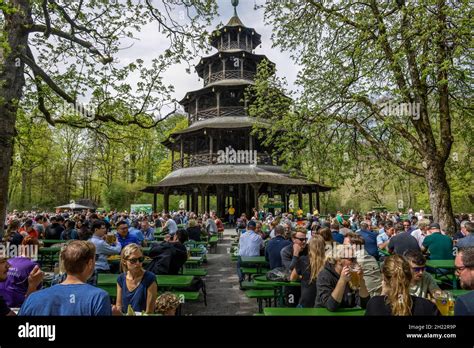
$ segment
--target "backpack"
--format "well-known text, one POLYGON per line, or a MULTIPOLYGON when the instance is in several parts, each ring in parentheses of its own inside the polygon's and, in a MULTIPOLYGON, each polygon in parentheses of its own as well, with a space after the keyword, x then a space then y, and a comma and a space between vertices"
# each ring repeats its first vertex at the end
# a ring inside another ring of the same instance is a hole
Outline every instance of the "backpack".
POLYGON ((290 272, 284 267, 278 267, 274 269, 267 272, 266 275, 267 280, 274 281, 289 282, 290 280, 290 272))

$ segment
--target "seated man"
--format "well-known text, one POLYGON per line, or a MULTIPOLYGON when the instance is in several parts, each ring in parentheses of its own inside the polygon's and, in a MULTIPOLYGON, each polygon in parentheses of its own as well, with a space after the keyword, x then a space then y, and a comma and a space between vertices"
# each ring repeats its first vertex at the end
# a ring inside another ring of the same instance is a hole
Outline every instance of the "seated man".
POLYGON ((260 256, 260 251, 263 247, 263 240, 260 235, 255 233, 256 226, 256 222, 254 220, 250 220, 247 225, 247 232, 241 234, 239 241, 239 256, 237 262, 237 271, 239 278, 239 282, 243 282, 245 277, 241 270, 241 257, 243 256, 245 257, 260 256))
POLYGON ((352 245, 356 247, 356 251, 357 263, 361 266, 363 273, 363 277, 369 293, 371 297, 380 295, 382 291, 382 275, 379 263, 377 261, 374 257, 368 254, 365 250, 364 246, 365 242, 363 238, 359 235, 353 232, 346 233, 344 240, 344 245, 352 245))
POLYGON ((411 234, 404 231, 404 226, 400 223, 395 224, 395 234, 390 239, 388 246, 388 251, 392 254, 404 255, 408 250, 412 250, 419 251, 420 249, 417 241, 411 234))
POLYGON ((94 244, 88 241, 73 241, 61 249, 60 259, 66 271, 67 276, 64 282, 46 289, 37 291, 29 296, 20 309, 19 316, 105 316, 113 314, 109 295, 103 290, 86 283, 93 273, 95 266, 95 248, 94 244))
POLYGON ((458 249, 459 248, 473 247, 474 245, 474 223, 472 222, 465 222, 465 223, 461 225, 461 231, 465 237, 461 239, 459 239, 456 245, 458 249))
POLYGON ((156 274, 162 274, 175 275, 179 274, 181 267, 186 263, 188 256, 187 250, 184 244, 188 239, 188 235, 185 229, 180 229, 171 237, 172 239, 168 241, 164 241, 153 245, 148 256, 153 259, 149 265, 148 264, 147 270, 156 274))
POLYGON ((448 236, 441 233, 440 225, 437 223, 432 223, 429 227, 428 236, 424 240, 421 248, 423 252, 429 251, 430 254, 429 259, 432 260, 449 260, 454 258, 453 251, 453 243, 452 239, 448 236))
POLYGON ((426 259, 420 251, 412 250, 406 252, 403 256, 408 260, 412 268, 413 276, 412 284, 410 288, 410 294, 414 296, 421 297, 429 299, 433 299, 436 293, 441 290, 434 279, 431 274, 425 271, 426 259))
POLYGON ((281 249, 292 244, 292 242, 288 240, 283 237, 284 231, 284 227, 281 225, 277 225, 274 230, 275 237, 270 240, 267 245, 265 249, 265 258, 269 263, 270 269, 274 269, 278 267, 282 267, 281 249))
POLYGON ((135 234, 129 233, 128 228, 129 228, 127 222, 124 220, 122 220, 118 222, 116 226, 117 230, 117 238, 118 244, 120 244, 122 249, 123 248, 129 244, 134 243, 139 245, 141 244, 139 240, 135 234))
MULTIPOLYGON (((474 247, 469 247, 460 249, 456 256, 455 260, 456 274, 460 280, 461 288, 468 290, 474 290, 474 247)), ((455 316, 474 316, 474 291, 470 291, 469 293, 458 297, 455 304, 454 313, 455 316)))
POLYGON ((352 247, 343 245, 339 245, 332 250, 324 267, 318 275, 317 280, 316 308, 326 308, 330 311, 335 311, 339 308, 352 308, 358 306, 362 308, 366 308, 367 303, 370 298, 361 267, 356 262, 356 254, 352 247), (350 274, 355 272, 357 275, 350 274))
MULTIPOLYGON (((7 258, 2 255, 0 255, 0 282, 4 282, 7 280, 8 276, 9 262, 8 264, 7 258)), ((0 317, 7 316, 15 316, 15 314, 7 305, 3 297, 1 295, 0 297, 0 317)))

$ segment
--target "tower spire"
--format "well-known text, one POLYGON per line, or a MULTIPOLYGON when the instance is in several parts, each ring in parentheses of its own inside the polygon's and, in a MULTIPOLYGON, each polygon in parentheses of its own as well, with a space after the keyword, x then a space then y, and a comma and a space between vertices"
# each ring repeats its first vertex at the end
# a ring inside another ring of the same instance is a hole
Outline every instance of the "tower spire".
POLYGON ((237 14, 237 7, 239 4, 239 0, 231 0, 231 2, 234 7, 234 15, 235 17, 239 16, 237 14))

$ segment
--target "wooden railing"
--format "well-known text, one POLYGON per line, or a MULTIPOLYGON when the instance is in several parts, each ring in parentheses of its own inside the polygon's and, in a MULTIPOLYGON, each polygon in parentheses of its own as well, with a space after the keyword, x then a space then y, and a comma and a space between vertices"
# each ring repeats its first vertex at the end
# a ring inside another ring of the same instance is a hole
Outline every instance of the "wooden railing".
POLYGON ((246 50, 250 52, 251 50, 251 43, 248 44, 250 44, 247 48, 245 42, 246 41, 239 43, 235 41, 231 41, 230 44, 228 41, 221 44, 220 42, 218 45, 218 49, 219 51, 235 49, 239 49, 246 50))
MULTIPOLYGON (((186 168, 204 166, 213 165, 230 164, 228 163, 219 163, 218 159, 219 157, 217 153, 213 153, 211 158, 211 153, 203 153, 199 154, 191 155, 183 159, 183 161, 179 160, 175 160, 172 164, 172 171, 177 170, 182 168, 186 168)), ((257 153, 257 164, 262 165, 273 165, 274 163, 269 155, 260 153, 257 153)), ((248 165, 251 163, 232 163, 238 165, 248 165)))
MULTIPOLYGON (((203 110, 199 110, 197 114, 197 121, 203 120, 216 117, 232 117, 245 116, 247 115, 244 107, 238 106, 232 106, 228 107, 221 107, 218 109, 217 107, 205 109, 203 110)), ((196 114, 192 114, 191 117, 191 121, 195 123, 195 118, 196 114)))
POLYGON ((204 86, 205 86, 211 83, 223 80, 230 79, 243 79, 253 81, 255 77, 255 73, 251 71, 245 70, 244 71, 238 70, 226 70, 225 72, 221 71, 213 73, 209 76, 209 73, 204 73, 204 86))

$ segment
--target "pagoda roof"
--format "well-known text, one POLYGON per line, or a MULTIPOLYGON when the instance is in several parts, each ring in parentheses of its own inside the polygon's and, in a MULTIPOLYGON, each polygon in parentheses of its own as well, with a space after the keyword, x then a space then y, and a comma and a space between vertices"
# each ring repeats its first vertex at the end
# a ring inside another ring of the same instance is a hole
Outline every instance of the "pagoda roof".
POLYGON ((262 54, 257 54, 240 49, 233 51, 229 51, 231 50, 218 52, 214 54, 206 57, 202 57, 197 65, 196 65, 195 69, 198 74, 200 70, 206 66, 209 62, 214 61, 218 59, 223 55, 228 56, 235 56, 240 57, 243 53, 247 57, 252 58, 259 62, 265 59, 274 67, 276 66, 266 55, 262 54))
POLYGON ((237 86, 243 86, 245 87, 249 85, 253 85, 255 83, 251 80, 237 79, 225 79, 227 80, 222 80, 214 82, 209 84, 204 87, 197 90, 187 92, 186 94, 178 103, 182 105, 186 104, 186 103, 191 96, 203 94, 215 87, 220 88, 230 87, 237 86))
POLYGON ((234 27, 238 26, 246 28, 244 24, 242 22, 239 17, 234 15, 229 21, 226 25, 226 26, 230 27, 234 27))
POLYGON ((331 187, 307 180, 302 177, 292 177, 279 166, 261 165, 240 165, 224 164, 222 165, 209 165, 205 166, 184 168, 173 171, 157 184, 148 186, 141 190, 143 192, 149 192, 151 193, 163 191, 164 187, 182 187, 188 185, 192 186, 202 184, 212 185, 221 184, 240 184, 263 183, 275 185, 298 186, 302 186, 318 188, 320 192, 325 192, 331 190, 331 187))
POLYGON ((229 129, 250 128, 257 124, 258 124, 262 127, 268 128, 272 125, 262 120, 258 120, 254 117, 242 116, 227 116, 225 117, 217 117, 204 120, 196 122, 187 128, 173 133, 169 136, 170 137, 161 143, 166 146, 170 144, 172 139, 182 134, 187 134, 203 130, 204 129, 223 129, 221 128, 229 129))

